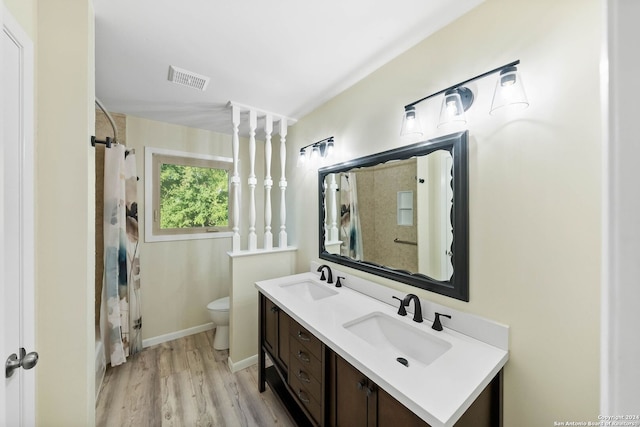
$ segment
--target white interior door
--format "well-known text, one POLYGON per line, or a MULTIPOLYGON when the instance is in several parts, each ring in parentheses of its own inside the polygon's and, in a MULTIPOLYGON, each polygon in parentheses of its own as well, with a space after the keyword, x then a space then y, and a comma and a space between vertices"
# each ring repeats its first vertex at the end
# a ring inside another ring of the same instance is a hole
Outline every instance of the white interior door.
POLYGON ((35 426, 35 385, 33 368, 38 357, 34 350, 34 268, 33 139, 33 48, 30 40, 0 3, 0 16, 2 24, 2 41, 0 45, 0 95, 1 103, 0 162, 2 169, 0 176, 0 218, 2 225, 0 229, 0 292, 2 311, 0 318, 0 356, 5 362, 5 383, 0 392, 0 426, 35 426))

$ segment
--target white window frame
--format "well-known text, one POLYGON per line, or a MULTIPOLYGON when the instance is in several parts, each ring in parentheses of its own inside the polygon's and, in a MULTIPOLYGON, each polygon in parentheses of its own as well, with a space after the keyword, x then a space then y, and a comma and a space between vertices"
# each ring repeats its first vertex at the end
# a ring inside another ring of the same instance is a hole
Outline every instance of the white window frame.
POLYGON ((230 238, 234 235, 231 229, 232 214, 231 209, 232 205, 232 192, 229 193, 229 231, 192 233, 158 234, 154 233, 153 218, 155 202, 154 197, 154 188, 160 184, 156 183, 153 171, 154 157, 156 155, 203 160, 209 160, 233 164, 232 158, 172 150, 151 147, 145 146, 145 210, 145 242, 159 242, 204 239, 230 238))

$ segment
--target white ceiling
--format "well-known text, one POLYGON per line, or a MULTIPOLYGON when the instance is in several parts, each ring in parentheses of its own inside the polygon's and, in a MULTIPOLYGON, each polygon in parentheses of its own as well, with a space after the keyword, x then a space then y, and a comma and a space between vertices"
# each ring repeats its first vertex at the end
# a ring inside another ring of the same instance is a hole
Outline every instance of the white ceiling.
POLYGON ((314 1, 302 0, 94 0, 96 25, 96 95, 110 111, 224 133, 231 133, 229 100, 295 119, 302 117, 398 55, 482 2, 483 0, 332 0, 314 1), (204 92, 167 81, 170 64, 208 77, 212 80, 204 92))

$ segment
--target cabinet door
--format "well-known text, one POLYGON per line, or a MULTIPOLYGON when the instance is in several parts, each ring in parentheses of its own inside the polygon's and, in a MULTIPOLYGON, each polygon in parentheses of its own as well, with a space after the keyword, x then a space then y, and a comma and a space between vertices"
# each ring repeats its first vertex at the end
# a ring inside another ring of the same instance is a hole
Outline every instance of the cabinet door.
POLYGON ((265 307, 264 312, 264 346, 268 349, 272 356, 277 357, 278 342, 277 340, 278 332, 278 316, 279 308, 271 301, 267 298, 264 298, 264 303, 265 307))
MULTIPOLYGON (((340 357, 336 355, 336 390, 335 394, 336 414, 336 427, 368 427, 368 399, 366 391, 368 385, 367 378, 356 369, 340 357)), ((399 427, 398 423, 397 425, 393 427, 399 427)))
POLYGON ((289 334, 291 319, 284 311, 280 310, 278 314, 278 359, 285 369, 287 369, 289 365, 289 358, 290 338, 289 334))
POLYGON ((378 389, 377 394, 378 398, 377 403, 377 427, 429 427, 429 425, 406 407, 382 389, 378 389))
POLYGON ((270 353, 276 363, 286 370, 288 366, 289 350, 289 333, 290 317, 269 299, 264 296, 264 344, 270 353))

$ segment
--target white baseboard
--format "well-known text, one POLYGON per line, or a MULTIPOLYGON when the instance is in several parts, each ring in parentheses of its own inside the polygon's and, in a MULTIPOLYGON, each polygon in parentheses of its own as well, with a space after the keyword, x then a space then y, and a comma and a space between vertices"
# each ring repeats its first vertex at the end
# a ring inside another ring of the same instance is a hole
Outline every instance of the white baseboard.
POLYGON ((255 355, 240 361, 234 363, 230 357, 228 359, 228 365, 232 373, 236 372, 254 365, 258 363, 258 354, 255 355))
POLYGON ((205 324, 185 329, 167 334, 162 335, 146 339, 143 340, 142 344, 144 348, 159 344, 166 342, 202 332, 213 329, 215 328, 214 323, 210 322, 205 324))

